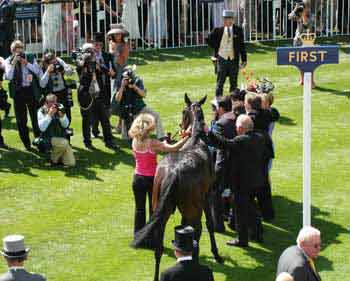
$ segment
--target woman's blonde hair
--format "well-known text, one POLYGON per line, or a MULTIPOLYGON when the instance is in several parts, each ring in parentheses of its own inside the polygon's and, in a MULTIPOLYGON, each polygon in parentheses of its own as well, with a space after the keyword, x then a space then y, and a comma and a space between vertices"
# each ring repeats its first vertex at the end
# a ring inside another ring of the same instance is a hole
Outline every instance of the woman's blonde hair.
POLYGON ((260 93, 261 99, 265 101, 266 100, 270 107, 272 105, 274 101, 274 97, 272 93, 262 93, 261 95, 260 93))
POLYGON ((130 129, 128 133, 131 138, 134 138, 141 141, 145 140, 149 135, 151 131, 153 131, 155 127, 155 120, 153 116, 149 114, 145 113, 140 113, 133 122, 130 129))

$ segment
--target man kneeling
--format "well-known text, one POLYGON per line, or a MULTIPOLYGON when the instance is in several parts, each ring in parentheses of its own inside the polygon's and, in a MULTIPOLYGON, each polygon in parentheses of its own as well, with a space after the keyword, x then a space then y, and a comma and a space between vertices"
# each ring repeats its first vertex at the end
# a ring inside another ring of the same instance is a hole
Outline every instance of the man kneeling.
POLYGON ((51 150, 51 162, 53 165, 62 164, 66 166, 75 166, 75 160, 73 152, 68 140, 67 141, 65 129, 69 127, 69 121, 67 116, 64 111, 64 107, 60 104, 57 103, 57 98, 54 94, 50 94, 46 96, 44 107, 43 105, 38 112, 38 118, 39 128, 42 133, 42 140, 50 146, 51 150))

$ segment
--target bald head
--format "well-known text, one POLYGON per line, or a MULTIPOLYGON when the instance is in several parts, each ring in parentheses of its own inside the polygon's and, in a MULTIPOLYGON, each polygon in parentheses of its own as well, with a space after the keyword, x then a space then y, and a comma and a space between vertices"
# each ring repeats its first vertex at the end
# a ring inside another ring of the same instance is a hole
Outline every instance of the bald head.
POLYGON ((253 130, 254 126, 254 124, 252 120, 249 116, 245 114, 240 114, 242 115, 239 115, 236 121, 236 124, 237 134, 240 135, 244 134, 249 131, 253 130))
POLYGON ((281 273, 277 276, 276 281, 294 281, 294 279, 290 274, 286 272, 283 272, 281 273))

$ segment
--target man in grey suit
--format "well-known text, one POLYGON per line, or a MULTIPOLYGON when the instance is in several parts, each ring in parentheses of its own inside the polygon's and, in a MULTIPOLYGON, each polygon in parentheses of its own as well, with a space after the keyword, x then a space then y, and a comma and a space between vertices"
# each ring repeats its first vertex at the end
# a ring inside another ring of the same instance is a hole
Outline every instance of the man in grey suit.
POLYGON ((322 281, 316 269, 315 265, 315 261, 318 256, 321 249, 321 242, 320 231, 310 226, 302 228, 299 233, 297 239, 297 245, 289 247, 283 252, 278 261, 277 274, 278 275, 283 272, 289 273, 294 279, 294 281, 322 281))
POLYGON ((9 268, 8 272, 0 276, 0 281, 45 281, 46 279, 42 276, 38 274, 28 273, 24 268, 24 262, 27 258, 29 252, 29 248, 26 248, 24 244, 24 237, 20 235, 8 235, 3 240, 3 249, 0 253, 4 256, 9 268))

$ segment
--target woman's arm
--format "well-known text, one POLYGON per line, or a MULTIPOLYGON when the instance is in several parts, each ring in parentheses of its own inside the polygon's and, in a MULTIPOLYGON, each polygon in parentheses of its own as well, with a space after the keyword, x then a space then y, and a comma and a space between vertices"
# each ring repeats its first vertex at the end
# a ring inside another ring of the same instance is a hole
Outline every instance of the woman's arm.
POLYGON ((189 136, 186 136, 176 143, 174 144, 170 144, 156 140, 152 140, 151 145, 151 149, 156 152, 166 152, 164 153, 174 152, 178 151, 186 142, 189 138, 189 136))

